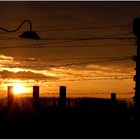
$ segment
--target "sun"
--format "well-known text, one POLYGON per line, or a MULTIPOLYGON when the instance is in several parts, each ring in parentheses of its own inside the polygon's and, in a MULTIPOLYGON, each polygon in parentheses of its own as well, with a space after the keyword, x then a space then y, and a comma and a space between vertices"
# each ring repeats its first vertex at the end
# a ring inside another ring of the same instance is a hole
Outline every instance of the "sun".
POLYGON ((24 86, 23 85, 19 83, 15 83, 13 87, 13 92, 15 95, 19 95, 25 93, 25 91, 26 91, 24 86))

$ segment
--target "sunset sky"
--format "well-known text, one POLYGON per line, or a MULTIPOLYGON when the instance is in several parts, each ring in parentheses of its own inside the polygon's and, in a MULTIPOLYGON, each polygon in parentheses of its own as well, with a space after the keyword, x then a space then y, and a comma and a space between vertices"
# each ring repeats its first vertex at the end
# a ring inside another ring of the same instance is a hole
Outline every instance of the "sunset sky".
POLYGON ((132 23, 134 18, 140 16, 140 2, 102 2, 97 1, 87 2, 49 2, 45 1, 39 2, 15 2, 17 1, 9 2, 0 1, 0 27, 1 27, 11 30, 19 26, 22 21, 26 19, 31 21, 33 26, 33 31, 36 31, 41 38, 41 40, 20 39, 19 36, 23 31, 29 30, 29 26, 26 22, 17 32, 9 33, 0 30, 0 92, 1 96, 6 96, 7 85, 13 85, 17 83, 25 87, 24 91, 27 95, 31 95, 33 85, 40 85, 40 96, 46 96, 59 95, 50 93, 58 93, 60 84, 61 85, 67 86, 67 90, 68 96, 79 96, 110 97, 110 93, 114 92, 118 93, 117 97, 132 97, 133 95, 135 84, 133 79, 135 64, 130 57, 136 54, 135 37, 132 32, 132 23))

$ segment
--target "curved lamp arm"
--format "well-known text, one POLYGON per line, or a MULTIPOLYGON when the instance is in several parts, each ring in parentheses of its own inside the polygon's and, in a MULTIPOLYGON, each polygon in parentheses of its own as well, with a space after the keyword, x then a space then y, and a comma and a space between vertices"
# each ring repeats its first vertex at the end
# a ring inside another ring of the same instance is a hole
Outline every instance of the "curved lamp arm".
POLYGON ((32 30, 32 25, 31 21, 27 20, 24 20, 16 29, 12 30, 8 30, 2 27, 0 27, 1 30, 8 32, 15 32, 20 29, 22 25, 26 22, 29 23, 30 29, 30 33, 32 30))

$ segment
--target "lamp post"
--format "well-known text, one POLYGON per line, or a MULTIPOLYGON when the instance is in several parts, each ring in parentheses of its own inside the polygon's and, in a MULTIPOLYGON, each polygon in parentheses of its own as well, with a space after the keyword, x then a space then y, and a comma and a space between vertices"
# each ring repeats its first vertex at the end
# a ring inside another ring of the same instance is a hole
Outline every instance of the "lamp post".
POLYGON ((1 30, 8 32, 15 32, 21 28, 24 23, 28 23, 30 28, 30 30, 28 31, 23 32, 19 37, 22 38, 35 39, 37 40, 40 39, 40 38, 36 32, 32 31, 32 24, 30 20, 24 20, 16 29, 12 30, 8 30, 2 27, 0 27, 1 30))

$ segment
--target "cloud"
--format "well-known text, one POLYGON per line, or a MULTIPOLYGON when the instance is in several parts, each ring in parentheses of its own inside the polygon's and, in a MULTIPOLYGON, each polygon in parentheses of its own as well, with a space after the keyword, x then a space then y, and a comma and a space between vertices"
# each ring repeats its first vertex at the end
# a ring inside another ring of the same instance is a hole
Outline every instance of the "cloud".
POLYGON ((43 74, 34 73, 29 71, 25 72, 26 71, 16 72, 12 72, 5 70, 4 70, 0 72, 0 78, 5 79, 9 79, 7 78, 12 79, 10 78, 15 79, 22 79, 27 80, 27 79, 42 80, 46 80, 44 79, 49 80, 55 80, 59 79, 56 77, 43 75, 43 74))
POLYGON ((114 75, 129 75, 134 73, 134 70, 131 69, 131 67, 120 67, 113 65, 103 65, 91 64, 87 64, 89 65, 84 65, 82 69, 81 66, 72 67, 70 68, 71 67, 64 68, 66 67, 58 68, 52 68, 52 72, 53 72, 58 75, 62 75, 60 76, 67 78, 69 77, 70 78, 91 77, 102 76, 107 75, 105 76, 114 75))
POLYGON ((55 58, 53 61, 49 61, 49 59, 46 61, 39 59, 33 57, 31 58, 22 59, 22 61, 19 59, 14 59, 13 57, 2 55, 0 55, 0 59, 2 59, 2 58, 6 60, 1 63, 2 65, 0 74, 3 79, 9 78, 17 79, 15 78, 22 79, 33 79, 37 81, 40 80, 53 80, 74 78, 90 77, 94 77, 102 75, 107 75, 130 74, 134 73, 133 67, 132 64, 130 66, 130 62, 126 63, 114 62, 112 64, 112 60, 111 62, 95 64, 91 61, 91 62, 88 60, 76 60, 74 63, 73 60, 67 61, 69 60, 59 61, 55 61, 55 58), (55 67, 48 67, 51 65, 55 67), (36 67, 32 67, 33 64, 36 67), (42 67, 43 65, 47 67, 42 67), (85 63, 88 62, 90 63, 85 63), (11 66, 13 67, 8 67, 11 66))
POLYGON ((2 54, 0 54, 0 60, 6 59, 11 60, 13 60, 13 57, 4 55, 2 54))

